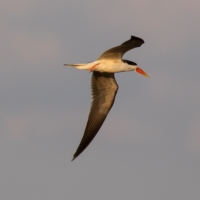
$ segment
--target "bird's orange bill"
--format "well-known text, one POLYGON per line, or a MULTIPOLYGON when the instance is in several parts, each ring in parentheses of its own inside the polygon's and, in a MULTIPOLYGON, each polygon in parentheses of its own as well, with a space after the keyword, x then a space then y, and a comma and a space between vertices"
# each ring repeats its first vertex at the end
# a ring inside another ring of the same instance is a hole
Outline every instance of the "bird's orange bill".
POLYGON ((136 73, 137 72, 149 78, 150 78, 141 68, 137 67, 136 69, 136 73))

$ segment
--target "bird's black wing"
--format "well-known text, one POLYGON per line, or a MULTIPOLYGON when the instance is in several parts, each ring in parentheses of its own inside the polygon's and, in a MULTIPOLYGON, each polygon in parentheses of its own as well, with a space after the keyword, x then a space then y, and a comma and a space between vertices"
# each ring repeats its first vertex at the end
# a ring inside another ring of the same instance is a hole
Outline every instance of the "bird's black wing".
POLYGON ((144 43, 144 40, 140 38, 133 36, 131 36, 131 39, 125 42, 118 46, 112 48, 104 52, 98 59, 98 60, 107 59, 113 59, 111 60, 117 59, 121 59, 124 54, 128 51, 134 48, 139 47, 144 43))
POLYGON ((107 116, 114 102, 118 87, 113 73, 102 73, 95 71, 94 71, 92 75, 91 82, 92 102, 90 111, 87 123, 83 137, 74 155, 72 160, 74 160, 77 156, 81 154, 90 143, 93 139, 99 130, 107 116))

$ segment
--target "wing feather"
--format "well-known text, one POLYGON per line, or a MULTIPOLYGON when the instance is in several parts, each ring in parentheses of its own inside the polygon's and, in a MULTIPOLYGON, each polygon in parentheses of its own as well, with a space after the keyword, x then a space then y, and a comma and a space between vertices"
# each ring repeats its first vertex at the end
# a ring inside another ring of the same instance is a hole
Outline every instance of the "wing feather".
POLYGON ((125 42, 118 46, 112 48, 104 52, 98 59, 98 60, 107 59, 121 59, 126 52, 134 48, 139 47, 144 43, 144 40, 140 38, 133 36, 131 36, 131 39, 125 42))
POLYGON ((83 152, 93 139, 101 127, 109 112, 113 105, 118 88, 115 78, 113 73, 99 73, 101 72, 94 71, 91 80, 91 81, 92 103, 88 119, 84 133, 81 141, 73 157, 73 160, 79 155, 83 152))

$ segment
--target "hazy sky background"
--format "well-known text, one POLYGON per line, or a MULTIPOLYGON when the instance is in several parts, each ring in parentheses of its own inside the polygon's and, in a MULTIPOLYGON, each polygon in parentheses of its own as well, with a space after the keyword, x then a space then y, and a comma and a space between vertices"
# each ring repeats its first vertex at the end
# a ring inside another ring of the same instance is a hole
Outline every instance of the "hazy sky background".
POLYGON ((96 1, 86 0, 80 1, 56 0, 8 0, 1 1, 0 12, 0 110, 0 198, 4 200, 59 200, 120 199, 151 200, 195 200, 200 199, 200 48, 200 0, 174 0, 164 1, 154 0, 96 1), (116 74, 116 78, 119 85, 119 89, 114 106, 98 134, 90 145, 75 161, 71 162, 72 157, 82 137, 90 107, 90 80, 91 74, 85 71, 64 67, 63 63, 72 63, 93 61, 99 57, 102 52, 129 39, 132 34, 146 40, 144 45, 125 54, 124 58, 134 61, 151 76, 150 80, 133 72, 116 74))

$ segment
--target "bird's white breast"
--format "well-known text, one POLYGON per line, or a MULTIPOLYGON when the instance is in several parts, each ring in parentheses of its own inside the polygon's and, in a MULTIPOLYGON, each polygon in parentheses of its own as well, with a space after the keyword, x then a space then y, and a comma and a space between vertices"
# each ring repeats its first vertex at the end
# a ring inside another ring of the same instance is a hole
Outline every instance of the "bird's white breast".
POLYGON ((120 60, 98 60, 94 62, 93 61, 94 65, 97 64, 98 64, 94 69, 94 71, 104 72, 111 73, 115 73, 129 71, 135 70, 135 67, 133 70, 132 66, 128 65, 128 64, 123 62, 120 60))

